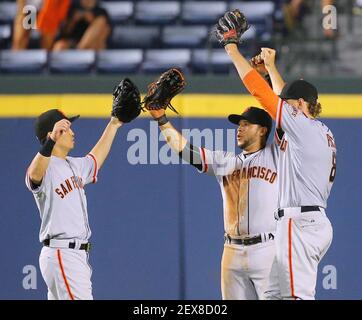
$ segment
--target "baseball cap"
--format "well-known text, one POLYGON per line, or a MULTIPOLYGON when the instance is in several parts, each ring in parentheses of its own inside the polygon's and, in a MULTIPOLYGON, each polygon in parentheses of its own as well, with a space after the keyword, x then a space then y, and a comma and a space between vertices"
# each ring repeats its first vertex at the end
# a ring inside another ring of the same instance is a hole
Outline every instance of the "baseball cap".
POLYGON ((280 95, 280 98, 284 100, 291 99, 297 99, 302 98, 307 102, 311 103, 315 103, 318 99, 318 92, 315 86, 308 82, 304 80, 295 80, 285 85, 280 95))
POLYGON ((263 127, 267 127, 268 130, 267 135, 268 136, 271 130, 272 126, 272 120, 269 114, 264 110, 260 108, 254 107, 253 106, 248 108, 240 115, 235 114, 231 114, 228 116, 228 120, 234 124, 239 125, 240 120, 246 120, 251 123, 253 124, 257 124, 263 127))
POLYGON ((53 130, 55 123, 63 119, 67 119, 68 121, 72 122, 79 118, 81 116, 79 115, 72 117, 67 117, 63 112, 58 109, 52 109, 43 113, 36 119, 35 124, 35 132, 36 136, 41 143, 43 143, 43 141, 47 136, 48 132, 50 132, 53 130))

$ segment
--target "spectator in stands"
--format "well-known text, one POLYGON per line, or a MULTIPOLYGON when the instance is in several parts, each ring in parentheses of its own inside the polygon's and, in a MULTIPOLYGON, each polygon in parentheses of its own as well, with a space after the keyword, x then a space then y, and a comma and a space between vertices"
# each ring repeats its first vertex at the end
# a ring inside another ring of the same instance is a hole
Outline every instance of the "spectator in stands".
POLYGON ((100 50, 106 48, 107 40, 111 33, 111 26, 108 14, 105 9, 101 8, 98 4, 98 0, 80 0, 78 4, 72 7, 69 12, 67 20, 63 29, 59 40, 55 44, 53 50, 76 49, 87 49, 100 50))
MULTIPOLYGON (((288 32, 292 32, 301 22, 311 6, 312 6, 313 2, 312 0, 286 0, 283 6, 283 10, 284 20, 285 26, 288 32)), ((335 38, 336 34, 335 30, 329 29, 324 29, 324 36, 327 38, 335 38)), ((325 5, 334 5, 334 0, 320 0, 321 10, 325 5)))
POLYGON ((17 13, 14 21, 13 30, 12 50, 25 50, 29 45, 31 28, 28 29, 24 28, 24 20, 25 22, 27 13, 24 13, 23 10, 26 5, 32 5, 40 11, 37 17, 37 24, 36 26, 41 36, 41 48, 49 50, 52 48, 58 31, 62 23, 66 17, 72 0, 17 0, 17 13))

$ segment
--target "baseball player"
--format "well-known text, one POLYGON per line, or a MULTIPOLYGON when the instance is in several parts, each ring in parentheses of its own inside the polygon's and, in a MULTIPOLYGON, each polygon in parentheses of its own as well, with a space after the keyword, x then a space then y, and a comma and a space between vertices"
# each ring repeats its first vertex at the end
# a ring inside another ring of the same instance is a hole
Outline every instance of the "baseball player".
POLYGON ((297 80, 285 85, 274 64, 275 52, 267 48, 263 49, 261 55, 273 83, 273 91, 267 84, 261 76, 254 70, 240 53, 237 47, 241 36, 248 28, 248 24, 244 15, 237 10, 226 13, 224 17, 220 19, 217 26, 218 38, 233 62, 243 83, 250 92, 272 116, 276 122, 277 132, 284 132, 284 136, 279 141, 280 153, 277 166, 278 174, 278 210, 274 213, 277 220, 276 245, 276 255, 271 272, 269 284, 266 294, 268 299, 314 299, 318 264, 330 246, 332 239, 332 226, 326 215, 327 202, 336 173, 336 145, 332 133, 328 127, 316 119, 321 111, 317 89, 311 84, 304 80, 297 80))
POLYGON ((41 251, 39 262, 42 275, 48 288, 48 300, 58 300, 93 299, 91 278, 92 270, 88 262, 88 254, 90 247, 89 239, 91 234, 88 218, 87 201, 85 191, 86 184, 97 182, 98 172, 107 157, 117 132, 124 122, 129 122, 140 113, 131 111, 130 117, 124 116, 124 110, 128 108, 123 99, 125 83, 123 80, 115 89, 112 113, 112 117, 99 140, 92 150, 84 157, 71 157, 67 155, 74 147, 76 137, 70 125, 80 116, 68 117, 58 109, 51 109, 41 114, 37 119, 35 125, 36 135, 42 146, 31 163, 26 173, 25 183, 27 187, 33 194, 40 213, 41 223, 39 238, 44 246, 41 251))
MULTIPOLYGON (((275 254, 274 235, 276 224, 273 213, 276 209, 277 189, 277 179, 276 164, 279 151, 276 143, 266 144, 267 139, 272 127, 272 120, 268 113, 259 108, 249 107, 240 115, 233 114, 228 117, 229 121, 238 126, 237 135, 237 143, 242 152, 238 155, 222 151, 213 151, 192 145, 175 129, 167 118, 164 109, 150 110, 150 114, 157 121, 162 132, 171 148, 183 159, 195 167, 201 173, 205 173, 216 177, 222 193, 224 217, 224 248, 222 260, 221 285, 223 299, 236 299, 249 300, 262 299, 265 289, 275 254)), ((159 92, 164 92, 161 79, 157 83, 160 87, 159 92)), ((159 97, 157 89, 153 89, 152 94, 159 97)), ((165 88, 173 89, 165 84, 165 88)))

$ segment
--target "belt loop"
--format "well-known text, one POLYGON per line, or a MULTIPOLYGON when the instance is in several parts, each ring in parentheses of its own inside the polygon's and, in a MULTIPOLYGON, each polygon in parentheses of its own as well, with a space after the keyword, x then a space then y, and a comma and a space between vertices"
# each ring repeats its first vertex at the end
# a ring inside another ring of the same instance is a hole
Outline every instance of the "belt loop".
POLYGON ((80 243, 79 239, 75 239, 75 243, 74 241, 75 244, 74 249, 76 250, 80 250, 81 242, 80 243))
POLYGON ((229 244, 231 243, 231 238, 229 234, 225 233, 224 238, 224 242, 225 242, 229 244))

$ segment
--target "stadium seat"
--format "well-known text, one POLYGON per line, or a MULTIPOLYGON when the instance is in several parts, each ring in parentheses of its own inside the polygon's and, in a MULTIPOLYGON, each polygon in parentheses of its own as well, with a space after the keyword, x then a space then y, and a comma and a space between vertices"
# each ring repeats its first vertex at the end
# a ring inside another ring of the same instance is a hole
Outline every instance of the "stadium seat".
POLYGON ((134 6, 133 2, 127 1, 113 1, 111 2, 102 2, 101 5, 107 12, 108 13, 112 23, 116 24, 124 22, 131 18, 133 14, 134 6))
POLYGON ((208 28, 205 26, 168 26, 163 29, 162 38, 162 42, 164 47, 194 48, 203 46, 208 36, 208 28))
POLYGON ((257 37, 261 42, 266 43, 271 39, 271 35, 273 30, 273 17, 275 6, 272 1, 250 2, 247 3, 238 1, 239 2, 231 2, 229 9, 235 9, 237 8, 245 14, 250 24, 255 28, 257 37))
POLYGON ((25 73, 41 73, 45 69, 47 61, 47 54, 46 50, 30 50, 18 51, 4 50, 0 52, 0 72, 7 73, 16 73, 20 74, 25 73))
POLYGON ((17 7, 17 6, 14 0, 14 2, 7 1, 5 2, 0 2, 0 23, 3 24, 8 23, 12 23, 16 15, 17 7))
POLYGON ((146 50, 145 54, 144 61, 141 66, 141 70, 146 73, 159 73, 164 71, 172 67, 176 67, 180 68, 184 70, 187 68, 191 58, 191 54, 190 50, 186 49, 170 49, 156 50, 146 50))
POLYGON ((91 71, 94 65, 95 61, 95 51, 91 50, 64 50, 66 51, 51 52, 49 58, 49 67, 51 72, 56 73, 86 73, 91 71))
POLYGON ((97 70, 101 73, 133 73, 137 72, 140 65, 142 61, 143 55, 142 50, 136 49, 125 49, 123 50, 108 50, 100 51, 97 55, 97 70))
POLYGON ((138 26, 116 26, 113 30, 110 42, 109 43, 109 47, 118 49, 123 48, 154 48, 159 47, 160 37, 160 31, 159 27, 151 26, 146 27, 138 26))
POLYGON ((135 16, 135 21, 142 24, 169 24, 174 22, 178 17, 180 13, 180 2, 176 1, 169 1, 165 2, 159 1, 143 1, 136 3, 135 16))
POLYGON ((190 1, 182 3, 182 19, 183 23, 188 24, 215 24, 220 17, 227 11, 227 3, 223 1, 190 1))
POLYGON ((10 25, 0 25, 0 49, 6 49, 11 38, 11 29, 10 25))
POLYGON ((258 22, 263 21, 267 18, 269 18, 273 15, 274 11, 274 4, 272 1, 250 2, 239 1, 235 1, 230 3, 229 8, 231 10, 238 9, 245 14, 249 22, 253 23, 254 22, 258 22))
POLYGON ((192 57, 190 66, 192 70, 196 73, 204 73, 208 72, 219 73, 229 73, 232 66, 232 63, 229 56, 227 54, 224 49, 214 49, 210 50, 204 49, 195 49, 192 53, 192 57))

